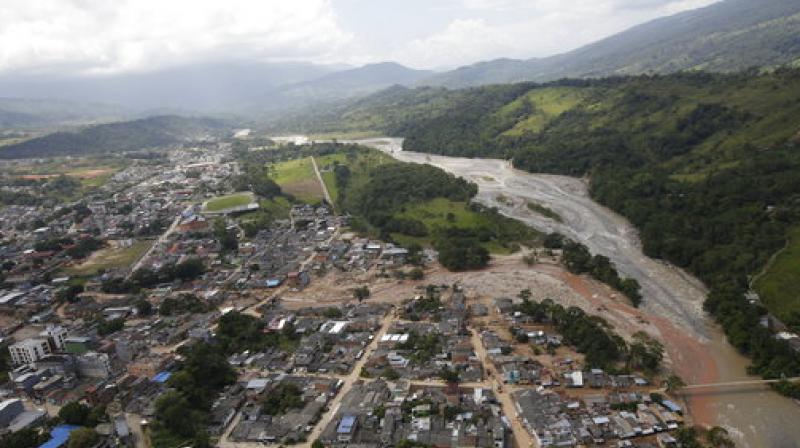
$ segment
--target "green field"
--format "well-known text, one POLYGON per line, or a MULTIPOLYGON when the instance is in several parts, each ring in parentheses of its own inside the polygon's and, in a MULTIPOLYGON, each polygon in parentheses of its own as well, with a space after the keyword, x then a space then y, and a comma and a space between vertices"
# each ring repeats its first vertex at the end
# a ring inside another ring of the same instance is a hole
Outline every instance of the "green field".
POLYGON ((135 241, 130 247, 118 248, 108 248, 102 249, 96 252, 80 265, 65 269, 64 274, 72 276, 90 276, 95 275, 102 269, 125 269, 132 265, 149 250, 153 242, 148 240, 135 241))
POLYGON ((765 272, 757 279, 754 286, 756 291, 768 309, 784 322, 792 322, 796 325, 800 324, 800 227, 792 229, 789 236, 790 240, 788 246, 776 256, 765 272))
MULTIPOLYGON (((413 219, 423 222, 430 232, 430 237, 412 237, 395 233, 391 237, 402 243, 415 242, 423 246, 429 246, 433 237, 439 229, 454 227, 477 230, 482 229, 502 229, 499 233, 513 233, 517 235, 525 235, 532 241, 537 238, 537 233, 520 222, 494 215, 485 212, 481 213, 471 210, 467 203, 453 201, 443 198, 438 198, 424 202, 408 205, 403 212, 399 213, 398 217, 413 219)), ((518 244, 508 241, 520 241, 519 237, 516 238, 510 238, 506 241, 495 239, 485 241, 481 244, 493 254, 510 254, 518 244)))
POLYGON ((247 192, 243 193, 238 193, 220 197, 209 200, 206 204, 205 210, 211 212, 218 212, 237 207, 245 206, 253 202, 252 194, 247 192))
POLYGON ((339 194, 335 179, 335 174, 331 171, 321 173, 323 180, 330 195, 332 200, 335 202, 338 202, 338 194, 339 194))
POLYGON ((324 196, 321 186, 314 172, 312 162, 310 156, 305 158, 290 160, 274 164, 269 167, 270 176, 281 188, 284 192, 293 196, 303 202, 313 204, 321 202, 324 196))

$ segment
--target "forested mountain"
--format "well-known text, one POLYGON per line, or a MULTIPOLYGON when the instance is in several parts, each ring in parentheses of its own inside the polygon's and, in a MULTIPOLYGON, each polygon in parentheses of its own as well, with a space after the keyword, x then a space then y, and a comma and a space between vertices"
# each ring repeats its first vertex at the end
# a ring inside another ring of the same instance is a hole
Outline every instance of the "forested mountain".
POLYGON ((139 150, 166 146, 203 138, 224 131, 225 127, 223 123, 216 120, 200 118, 189 118, 173 116, 160 116, 132 121, 96 125, 72 132, 58 132, 0 148, 0 159, 32 158, 62 156, 139 150))
POLYGON ((755 66, 764 67, 800 63, 800 3, 796 0, 724 0, 710 6, 655 20, 567 53, 540 59, 518 60, 503 59, 479 63, 441 74, 424 81, 426 85, 460 87, 496 83, 528 81, 549 81, 567 77, 578 78, 651 73, 669 73, 684 70, 700 70, 720 72, 736 71, 755 66))
MULTIPOLYGON (((798 69, 781 69, 771 73, 707 74, 703 73, 564 81, 541 85, 521 84, 450 91, 427 88, 414 90, 393 89, 337 111, 340 129, 352 130, 359 126, 406 138, 404 149, 461 156, 511 158, 517 167, 531 171, 590 177, 592 197, 629 218, 640 230, 646 254, 665 259, 693 272, 712 288, 705 307, 723 324, 733 345, 754 356, 754 370, 769 376, 800 373, 800 363, 784 344, 773 339, 757 322, 764 308, 750 305, 744 297, 751 279, 786 242, 789 231, 800 227, 800 77, 798 69)), ((765 306, 793 329, 800 330, 800 316, 790 311, 796 308, 795 295, 764 296, 765 306)), ((328 131, 336 129, 336 120, 319 120, 316 124, 328 131)))

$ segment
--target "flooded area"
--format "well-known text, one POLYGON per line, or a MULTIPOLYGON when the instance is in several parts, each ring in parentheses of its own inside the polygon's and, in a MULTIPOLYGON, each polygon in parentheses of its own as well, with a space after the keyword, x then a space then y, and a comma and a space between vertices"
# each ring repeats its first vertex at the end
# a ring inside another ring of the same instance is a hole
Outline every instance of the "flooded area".
MULTIPOLYGON (((651 324, 664 342, 674 370, 689 384, 702 384, 751 379, 746 373, 747 360, 725 341, 724 335, 702 310, 706 290, 701 282, 682 270, 643 254, 636 229, 622 217, 590 199, 585 181, 571 177, 528 173, 514 169, 508 161, 489 159, 468 159, 402 151, 402 140, 385 138, 357 141, 381 150, 402 161, 431 164, 476 183, 479 187, 477 201, 498 208, 504 215, 520 220, 543 232, 556 231, 584 244, 594 253, 607 256, 614 262, 622 275, 634 278, 641 284, 644 300, 640 316, 651 324), (560 220, 551 219, 532 210, 528 203, 546 207, 558 215, 560 220)), ((686 397, 691 415, 698 424, 710 426, 719 425, 727 429, 741 447, 800 447, 800 405, 771 391, 765 385, 692 392, 686 397)))

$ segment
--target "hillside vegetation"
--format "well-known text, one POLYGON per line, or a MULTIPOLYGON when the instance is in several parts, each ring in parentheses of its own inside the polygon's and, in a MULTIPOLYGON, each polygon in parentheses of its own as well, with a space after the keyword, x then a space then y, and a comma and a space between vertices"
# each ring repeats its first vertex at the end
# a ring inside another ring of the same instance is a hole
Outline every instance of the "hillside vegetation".
POLYGON ((795 0, 725 0, 706 7, 651 21, 567 53, 539 59, 518 60, 502 59, 478 63, 434 76, 424 81, 426 85, 460 87, 500 83, 530 81, 550 81, 567 77, 580 78, 703 70, 715 72, 732 72, 754 67, 773 67, 800 62, 800 3, 795 0))
MULTIPOLYGON (((769 258, 786 244, 788 230, 800 222, 800 126, 800 70, 782 69, 766 75, 754 72, 726 75, 688 74, 581 81, 562 81, 545 85, 522 84, 444 92, 436 99, 432 89, 412 90, 393 95, 393 105, 408 104, 408 108, 395 107, 385 115, 367 99, 340 116, 344 127, 355 124, 354 118, 373 114, 379 130, 405 137, 405 150, 464 156, 510 158, 519 169, 590 177, 592 197, 629 218, 641 230, 645 253, 689 269, 713 289, 705 306, 725 328, 732 343, 755 358, 754 371, 770 376, 800 371, 798 358, 757 323, 765 309, 751 305, 743 298, 752 277, 763 269, 769 258), (425 103, 438 105, 425 114, 417 113, 425 103)), ((765 306, 790 326, 800 330, 796 312, 798 297, 786 289, 777 298, 773 287, 765 306)))
POLYGON ((203 138, 209 135, 221 132, 225 127, 221 122, 212 119, 188 118, 173 116, 160 116, 131 121, 97 125, 72 132, 57 132, 0 148, 0 159, 35 158, 84 155, 142 150, 167 146, 203 138))

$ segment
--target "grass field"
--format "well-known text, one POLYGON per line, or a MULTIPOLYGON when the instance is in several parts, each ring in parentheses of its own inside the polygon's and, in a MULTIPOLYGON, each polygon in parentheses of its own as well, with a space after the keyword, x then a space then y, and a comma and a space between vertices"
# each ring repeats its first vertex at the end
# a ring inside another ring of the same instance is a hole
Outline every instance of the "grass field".
POLYGON ((140 257, 144 255, 154 242, 145 240, 134 242, 130 247, 116 248, 105 248, 98 251, 93 254, 80 265, 65 269, 65 274, 72 276, 91 276, 96 274, 102 269, 122 269, 127 268, 134 264, 140 257))
POLYGON ((270 176, 281 188, 284 192, 293 196, 299 200, 307 203, 314 204, 321 202, 324 196, 321 186, 314 172, 312 162, 310 156, 306 158, 291 160, 275 164, 270 167, 270 176))
POLYGON ((213 212, 217 212, 232 208, 244 206, 250 204, 253 200, 252 193, 244 192, 216 198, 209 200, 206 205, 206 211, 213 212))
MULTIPOLYGON (((428 246, 437 229, 455 227, 471 229, 490 228, 496 228, 501 225, 491 214, 476 212, 470 209, 467 203, 453 201, 443 198, 438 198, 426 202, 410 205, 397 216, 418 220, 424 223, 431 235, 427 237, 410 237, 399 234, 391 235, 399 242, 404 243, 415 242, 423 246, 428 246)), ((483 246, 493 254, 508 254, 512 252, 512 245, 505 245, 498 241, 484 241, 483 246)), ((516 225, 516 221, 512 222, 505 222, 504 225, 516 225)), ((524 226, 520 222, 518 226, 524 226)), ((531 236, 535 233, 531 230, 531 236)))
POLYGON ((800 315, 800 226, 790 231, 790 240, 788 246, 776 256, 765 272, 756 281, 754 286, 767 308, 781 320, 788 321, 795 319, 794 315, 800 315))
POLYGON ((332 171, 329 171, 321 173, 323 180, 330 195, 332 200, 335 202, 338 202, 339 194, 335 179, 335 175, 332 171))

